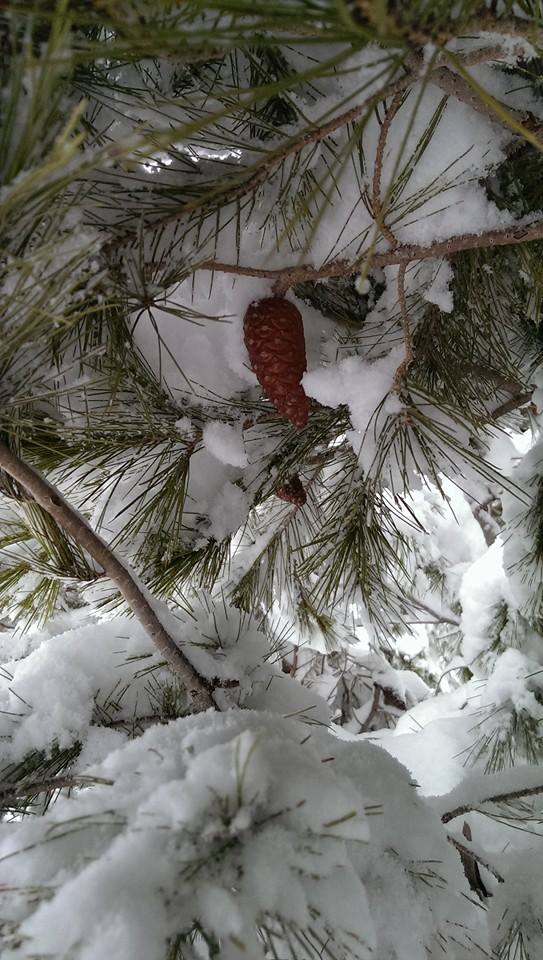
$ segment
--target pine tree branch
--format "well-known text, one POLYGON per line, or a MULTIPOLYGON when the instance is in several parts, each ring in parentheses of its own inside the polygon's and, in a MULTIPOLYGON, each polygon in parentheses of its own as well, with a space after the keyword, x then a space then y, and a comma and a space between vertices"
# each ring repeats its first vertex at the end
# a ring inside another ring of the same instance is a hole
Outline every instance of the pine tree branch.
POLYGON ((374 684, 373 695, 370 710, 364 722, 360 722, 353 706, 353 712, 360 725, 359 733, 363 733, 369 731, 372 722, 379 711, 382 688, 378 684, 374 684))
MULTIPOLYGON (((233 202, 254 191, 273 176, 287 159, 296 155, 309 145, 320 142, 338 130, 369 114, 381 102, 391 97, 400 97, 414 83, 420 78, 420 72, 424 67, 424 59, 413 54, 406 61, 408 69, 404 76, 396 79, 360 103, 320 125, 304 131, 269 153, 268 158, 258 165, 248 177, 237 183, 228 183, 210 191, 203 196, 185 204, 177 211, 150 223, 148 228, 157 229, 175 222, 194 211, 210 204, 219 202, 223 204, 233 202)), ((460 65, 468 66, 488 60, 498 60, 501 54, 504 58, 509 53, 502 47, 495 45, 467 54, 465 58, 457 58, 460 65)), ((434 71, 430 71, 429 78, 432 83, 434 71)), ((438 75, 444 68, 437 68, 438 75)))
POLYGON ((447 823, 457 817, 476 810, 484 803, 506 803, 529 796, 534 796, 543 793, 543 783, 535 786, 522 788, 509 792, 499 793, 477 800, 476 802, 463 804, 450 811, 443 813, 441 819, 443 823, 447 823))
MULTIPOLYGON (((473 17, 468 21, 462 21, 462 36, 471 36, 476 33, 485 32, 506 36, 517 37, 521 40, 526 41, 535 47, 543 47, 543 30, 530 21, 510 16, 495 16, 489 11, 483 14, 473 17)), ((457 34, 450 34, 448 39, 455 39, 457 34)), ((515 51, 516 56, 525 51, 521 49, 515 51)))
MULTIPOLYGON (((403 24, 397 15, 394 20, 395 26, 402 39, 412 47, 424 47, 428 42, 436 46, 442 46, 451 41, 457 40, 459 36, 470 37, 486 32, 494 34, 500 34, 505 37, 515 37, 519 39, 519 45, 513 50, 516 56, 526 55, 526 51, 523 41, 528 43, 537 48, 543 47, 543 30, 528 19, 523 20, 513 16, 497 16, 495 11, 491 9, 484 13, 460 20, 455 24, 456 29, 422 30, 408 24, 403 24)), ((512 48, 508 44, 510 53, 512 48)))
POLYGON ((14 783, 3 783, 0 787, 0 798, 5 798, 32 795, 45 792, 50 792, 62 789, 80 788, 97 784, 106 785, 112 785, 113 781, 104 778, 81 775, 65 776, 55 777, 49 780, 14 783))
POLYGON ((149 229, 156 229, 178 221, 192 212, 213 203, 230 203, 254 191, 273 176, 287 159, 296 155, 309 145, 320 142, 335 132, 369 113, 383 100, 407 89, 417 78, 409 72, 404 76, 391 82, 379 91, 355 106, 324 123, 311 129, 305 128, 301 134, 287 141, 275 150, 270 152, 267 159, 256 167, 250 176, 238 183, 222 185, 200 197, 183 205, 179 210, 162 218, 149 223, 149 229))
MULTIPOLYGON (((479 234, 462 234, 424 246, 415 244, 402 245, 393 250, 374 253, 371 257, 371 267, 380 267, 403 264, 435 258, 439 259, 467 250, 515 245, 532 242, 543 239, 543 219, 526 225, 516 225, 479 234)), ((366 255, 362 255, 356 262, 333 261, 320 267, 304 264, 282 268, 268 269, 225 263, 221 261, 208 260, 196 265, 193 270, 214 271, 243 276, 257 277, 274 281, 281 280, 286 288, 308 281, 316 281, 336 277, 353 275, 359 272, 366 255)))
MULTIPOLYGON (((509 58, 511 54, 511 50, 502 44, 496 44, 496 45, 484 47, 462 54, 462 61, 464 66, 474 66, 482 63, 497 62, 509 58)), ((515 51, 519 58, 523 55, 522 47, 519 47, 518 51, 515 51)))
POLYGON ((504 378, 503 373, 499 371, 480 363, 463 363, 459 368, 459 373, 471 374, 483 380, 488 380, 495 384, 498 389, 517 397, 526 391, 521 383, 515 380, 504 378))
POLYGON ((101 566, 104 572, 115 584, 154 644, 173 669, 192 699, 193 709, 198 712, 215 706, 210 687, 205 679, 198 674, 167 631, 146 595, 145 588, 139 583, 137 578, 122 561, 118 559, 109 546, 95 533, 82 515, 64 499, 58 490, 29 465, 12 452, 6 444, 0 440, 0 468, 25 488, 39 505, 101 566))

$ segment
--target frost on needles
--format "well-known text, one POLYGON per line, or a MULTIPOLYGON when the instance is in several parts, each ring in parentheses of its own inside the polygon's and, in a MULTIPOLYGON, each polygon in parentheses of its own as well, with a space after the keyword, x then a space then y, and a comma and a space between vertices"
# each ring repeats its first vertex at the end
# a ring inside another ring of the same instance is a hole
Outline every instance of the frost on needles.
POLYGON ((401 0, 219 0, 213 2, 38 0, 31 5, 5 0, 0 9, 0 325, 0 943, 5 960, 457 960, 542 960, 541 849, 543 841, 543 337, 543 20, 537 0, 401 0), (257 305, 272 300, 273 314, 267 328, 257 305))

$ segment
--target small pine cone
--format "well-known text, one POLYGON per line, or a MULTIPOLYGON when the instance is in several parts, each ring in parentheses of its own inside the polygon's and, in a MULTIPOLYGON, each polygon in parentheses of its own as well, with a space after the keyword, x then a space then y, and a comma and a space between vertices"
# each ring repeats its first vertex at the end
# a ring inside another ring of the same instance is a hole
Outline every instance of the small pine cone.
POLYGON ((306 492, 298 475, 294 475, 283 485, 275 490, 275 495, 287 502, 292 503, 299 507, 303 506, 306 502, 306 492))
POLYGON ((254 301, 248 307, 244 320, 244 338, 250 361, 259 383, 277 410, 299 429, 303 428, 307 422, 310 408, 310 402, 301 385, 301 380, 306 368, 305 344, 302 317, 295 305, 281 297, 271 297, 254 301))

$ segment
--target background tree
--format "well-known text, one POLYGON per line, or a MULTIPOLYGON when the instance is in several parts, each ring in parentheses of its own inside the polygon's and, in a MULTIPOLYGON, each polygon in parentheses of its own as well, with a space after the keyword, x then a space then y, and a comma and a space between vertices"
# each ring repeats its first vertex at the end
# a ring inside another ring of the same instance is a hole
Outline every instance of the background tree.
POLYGON ((0 917, 5 957, 103 959, 369 957, 390 960, 448 957, 540 958, 543 935, 537 844, 541 841, 543 672, 541 440, 543 176, 542 21, 539 3, 354 0, 250 1, 37 0, 32 3, 0 3, 3 96, 1 101, 0 600, 2 611, 0 917))

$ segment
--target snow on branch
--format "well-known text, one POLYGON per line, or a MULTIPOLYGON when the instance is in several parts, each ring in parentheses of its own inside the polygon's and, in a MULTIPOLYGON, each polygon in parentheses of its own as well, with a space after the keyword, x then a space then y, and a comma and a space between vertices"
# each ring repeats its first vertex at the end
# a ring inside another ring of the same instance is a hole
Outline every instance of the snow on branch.
POLYGON ((456 818, 476 809, 484 803, 506 803, 518 799, 543 793, 543 772, 539 766, 525 766, 512 768, 495 774, 487 774, 473 773, 449 793, 434 799, 433 804, 443 823, 447 823, 456 818))

